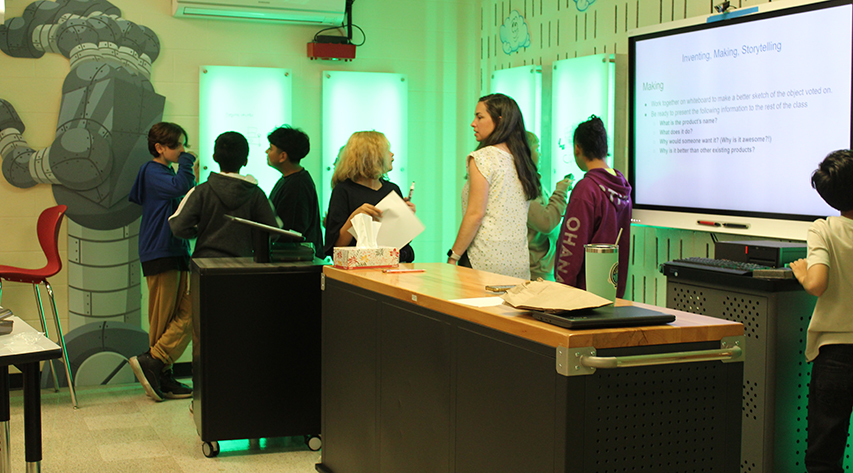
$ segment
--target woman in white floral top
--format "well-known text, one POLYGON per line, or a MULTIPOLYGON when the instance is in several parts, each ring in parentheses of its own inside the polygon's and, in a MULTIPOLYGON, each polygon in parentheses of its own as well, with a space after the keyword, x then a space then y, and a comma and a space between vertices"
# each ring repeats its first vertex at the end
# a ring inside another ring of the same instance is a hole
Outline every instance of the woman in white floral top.
POLYGON ((480 146, 466 158, 468 179, 462 193, 463 218, 455 241, 448 253, 448 263, 469 266, 477 269, 526 279, 530 278, 527 242, 527 220, 529 201, 538 197, 541 189, 527 140, 523 118, 517 103, 511 98, 502 94, 493 94, 482 97, 477 103, 474 120, 471 124, 480 146))

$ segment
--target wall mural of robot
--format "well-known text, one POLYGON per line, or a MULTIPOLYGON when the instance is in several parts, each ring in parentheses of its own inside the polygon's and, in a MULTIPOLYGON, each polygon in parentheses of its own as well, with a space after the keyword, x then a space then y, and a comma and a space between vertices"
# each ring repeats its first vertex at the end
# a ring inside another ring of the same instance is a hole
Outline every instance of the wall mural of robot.
POLYGON ((151 67, 161 51, 158 36, 150 29, 122 18, 120 9, 105 0, 39 0, 28 5, 21 17, 8 18, 0 27, 0 50, 11 57, 39 59, 46 53, 61 54, 70 60, 70 71, 64 81, 54 142, 40 151, 30 147, 23 136, 25 126, 11 102, 0 96, 0 152, 3 177, 14 187, 27 188, 40 184, 51 184, 56 203, 68 205, 68 239, 69 331, 65 338, 76 385, 133 381, 126 359, 147 349, 148 336, 141 326, 141 291, 137 239, 141 208, 128 202, 127 196, 141 164, 150 159, 147 147, 148 128, 162 120, 165 97, 156 93, 150 81, 151 67))

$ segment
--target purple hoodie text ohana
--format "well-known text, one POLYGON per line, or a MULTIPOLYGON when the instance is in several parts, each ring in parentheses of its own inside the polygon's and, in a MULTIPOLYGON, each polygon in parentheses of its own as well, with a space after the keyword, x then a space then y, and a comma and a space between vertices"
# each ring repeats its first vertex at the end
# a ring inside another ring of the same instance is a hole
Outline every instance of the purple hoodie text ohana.
POLYGON ((631 186, 617 169, 614 175, 604 168, 589 170, 574 187, 562 222, 556 248, 555 281, 586 290, 584 259, 584 245, 594 243, 615 244, 621 228, 623 233, 619 237, 619 257, 617 297, 622 298, 625 294, 630 248, 630 225, 632 209, 632 203, 630 199, 631 186))

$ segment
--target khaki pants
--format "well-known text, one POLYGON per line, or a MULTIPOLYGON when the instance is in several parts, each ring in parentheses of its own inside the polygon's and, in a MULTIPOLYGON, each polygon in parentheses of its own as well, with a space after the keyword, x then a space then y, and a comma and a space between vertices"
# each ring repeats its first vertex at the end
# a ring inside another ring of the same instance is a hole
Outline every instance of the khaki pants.
POLYGON ((152 356, 170 366, 180 357, 190 342, 192 334, 192 303, 188 285, 189 273, 174 270, 146 277, 149 290, 149 343, 152 356))

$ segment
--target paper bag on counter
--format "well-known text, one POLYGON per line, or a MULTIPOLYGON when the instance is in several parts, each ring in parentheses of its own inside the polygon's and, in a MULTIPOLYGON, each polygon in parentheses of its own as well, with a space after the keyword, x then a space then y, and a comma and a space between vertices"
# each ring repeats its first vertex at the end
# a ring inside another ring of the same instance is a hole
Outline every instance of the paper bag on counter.
POLYGON ((508 290, 506 294, 501 296, 506 303, 517 309, 535 310, 556 313, 581 309, 601 307, 613 303, 607 299, 583 290, 564 284, 541 280, 535 281, 527 281, 508 290))

